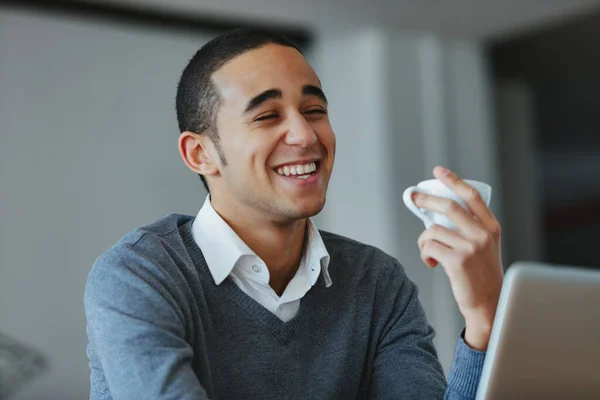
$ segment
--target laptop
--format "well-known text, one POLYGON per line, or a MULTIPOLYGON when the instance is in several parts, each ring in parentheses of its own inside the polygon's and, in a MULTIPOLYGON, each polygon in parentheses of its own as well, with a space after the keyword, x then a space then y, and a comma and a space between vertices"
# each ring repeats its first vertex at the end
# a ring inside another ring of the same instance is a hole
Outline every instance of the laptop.
POLYGON ((600 270, 526 262, 517 262, 507 270, 493 327, 476 400, 561 399, 600 399, 600 270))

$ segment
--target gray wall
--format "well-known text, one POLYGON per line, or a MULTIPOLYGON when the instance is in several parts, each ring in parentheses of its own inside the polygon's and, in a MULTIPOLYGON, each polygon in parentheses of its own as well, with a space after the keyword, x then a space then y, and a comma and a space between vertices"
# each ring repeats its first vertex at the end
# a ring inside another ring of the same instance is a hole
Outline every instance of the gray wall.
POLYGON ((189 58, 207 40, 205 36, 173 34, 167 32, 42 16, 0 12, 0 191, 0 331, 42 350, 49 358, 51 368, 16 398, 25 399, 82 399, 88 397, 89 375, 85 353, 85 322, 82 304, 84 282, 94 259, 131 229, 172 212, 194 214, 203 202, 204 194, 200 180, 184 166, 179 157, 176 141, 178 134, 174 109, 174 96, 178 76, 189 58))

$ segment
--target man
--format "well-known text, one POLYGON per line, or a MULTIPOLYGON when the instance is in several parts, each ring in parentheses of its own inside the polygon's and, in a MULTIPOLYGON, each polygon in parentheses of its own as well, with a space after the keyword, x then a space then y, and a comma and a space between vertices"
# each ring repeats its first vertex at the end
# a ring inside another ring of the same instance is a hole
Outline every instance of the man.
POLYGON ((451 172, 437 167, 433 173, 468 203, 470 214, 451 200, 418 194, 416 205, 447 214, 458 227, 457 233, 435 225, 423 233, 418 241, 424 262, 430 267, 442 263, 467 326, 458 341, 455 359, 447 385, 432 342, 434 334, 425 317, 414 286, 396 260, 377 249, 330 233, 319 232, 310 218, 322 210, 335 157, 335 137, 327 117, 327 100, 318 77, 295 46, 282 37, 258 31, 236 30, 217 37, 197 52, 182 74, 177 93, 177 114, 180 128, 179 151, 187 167, 201 176, 210 193, 196 217, 170 215, 128 234, 97 260, 88 278, 85 293, 92 399, 442 399, 474 398, 502 282, 498 223, 475 191, 451 172))

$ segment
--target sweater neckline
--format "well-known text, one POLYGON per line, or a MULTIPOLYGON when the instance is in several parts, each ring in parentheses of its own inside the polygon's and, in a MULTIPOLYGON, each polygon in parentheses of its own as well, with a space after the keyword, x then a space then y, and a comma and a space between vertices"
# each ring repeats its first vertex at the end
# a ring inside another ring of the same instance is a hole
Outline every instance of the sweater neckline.
POLYGON ((206 287, 223 296, 241 310, 243 314, 252 321, 260 325, 275 336, 279 341, 284 343, 290 340, 296 332, 303 329, 310 320, 311 316, 318 305, 315 299, 316 292, 322 291, 325 286, 322 274, 319 274, 317 281, 301 299, 299 309, 295 317, 285 323, 274 314, 248 295, 234 283, 230 277, 226 278, 220 285, 216 285, 201 250, 193 238, 192 229, 194 217, 181 226, 180 233, 184 244, 196 269, 201 275, 206 287))

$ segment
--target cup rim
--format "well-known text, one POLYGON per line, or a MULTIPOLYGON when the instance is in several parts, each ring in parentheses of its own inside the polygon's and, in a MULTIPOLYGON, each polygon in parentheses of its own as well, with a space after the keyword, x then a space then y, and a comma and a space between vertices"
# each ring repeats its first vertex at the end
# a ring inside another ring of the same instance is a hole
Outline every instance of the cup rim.
MULTIPOLYGON (((488 184, 484 182, 479 181, 470 179, 463 179, 463 181, 470 185, 475 187, 480 186, 490 189, 492 187, 488 184)), ((443 186, 443 184, 439 179, 433 178, 434 179, 429 179, 419 182, 416 186, 421 188, 421 184, 425 184, 426 185, 430 183, 437 182, 441 183, 443 186)))

